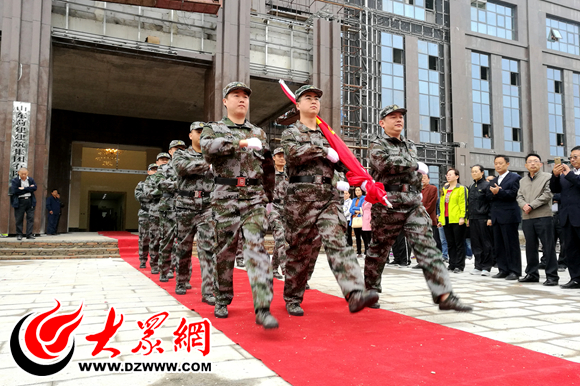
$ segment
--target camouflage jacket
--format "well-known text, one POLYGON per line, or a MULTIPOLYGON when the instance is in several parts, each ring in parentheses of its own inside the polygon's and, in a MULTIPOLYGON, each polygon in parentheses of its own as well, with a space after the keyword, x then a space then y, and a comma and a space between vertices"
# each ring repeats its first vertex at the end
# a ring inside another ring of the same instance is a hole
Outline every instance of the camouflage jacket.
POLYGON ((156 173, 148 176, 145 181, 143 190, 145 195, 150 201, 149 214, 155 216, 159 216, 159 201, 162 195, 162 191, 158 187, 159 183, 163 177, 163 173, 159 169, 156 173))
POLYGON ((276 170, 275 175, 275 187, 273 193, 273 207, 279 211, 283 210, 285 195, 286 197, 286 192, 288 185, 288 177, 285 170, 281 172, 276 170))
POLYGON ((392 204, 415 202, 421 203, 422 176, 418 171, 418 166, 417 151, 414 142, 408 140, 401 136, 401 140, 382 133, 378 135, 371 141, 368 152, 369 156, 370 173, 375 181, 381 182, 385 185, 395 185, 408 184, 416 189, 416 192, 403 193, 399 192, 391 192, 387 189, 388 198, 392 204))
POLYGON ((262 195, 265 200, 271 201, 275 182, 273 158, 269 149, 265 132, 247 121, 242 125, 237 125, 227 118, 223 118, 220 122, 211 122, 203 128, 200 141, 203 155, 207 163, 211 164, 215 177, 228 178, 244 177, 248 179, 258 179, 262 182, 257 185, 248 185, 239 187, 230 185, 216 184, 212 197, 216 199, 254 199, 258 195, 262 195), (239 147, 239 141, 251 138, 260 138, 263 149, 259 151, 239 147))
POLYGON ((190 146, 187 150, 177 150, 173 156, 173 166, 177 175, 177 185, 175 203, 176 208, 182 208, 194 210, 203 210, 210 206, 210 194, 214 188, 214 175, 209 165, 205 160, 202 154, 197 152, 190 146), (195 197, 195 192, 203 192, 203 197, 195 197))
POLYGON ((144 189, 145 185, 145 181, 140 181, 136 186, 134 194, 136 199, 140 204, 140 208, 138 212, 138 217, 148 217, 149 211, 150 200, 145 194, 144 189))
POLYGON ((170 211, 174 210, 174 198, 176 190, 177 184, 177 175, 174 169, 173 164, 173 159, 166 164, 160 166, 159 169, 162 176, 158 183, 158 187, 162 194, 161 198, 159 202, 159 211, 163 212, 170 211))
MULTIPOLYGON (((326 158, 330 145, 318 126, 316 131, 311 130, 298 120, 294 125, 283 132, 281 143, 284 149, 288 174, 290 179, 295 176, 313 176, 317 175, 333 179, 335 170, 341 172, 346 170, 340 161, 334 164, 326 158)), ((302 183, 289 183, 287 191, 287 197, 294 194, 298 195, 294 199, 307 201, 328 200, 333 199, 336 193, 335 179, 332 184, 302 183)))

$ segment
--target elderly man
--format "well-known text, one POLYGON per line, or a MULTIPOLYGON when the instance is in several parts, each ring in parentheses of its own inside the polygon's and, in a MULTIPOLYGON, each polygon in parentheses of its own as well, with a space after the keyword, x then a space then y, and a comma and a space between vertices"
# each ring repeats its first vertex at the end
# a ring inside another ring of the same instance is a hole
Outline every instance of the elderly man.
POLYGON ((12 197, 11 204, 14 209, 16 224, 17 239, 22 241, 23 231, 23 224, 24 216, 26 216, 26 239, 36 239, 32 232, 33 232, 35 206, 36 206, 36 200, 34 192, 37 190, 37 186, 33 178, 28 176, 28 169, 23 167, 18 172, 18 176, 11 180, 11 189, 12 197))

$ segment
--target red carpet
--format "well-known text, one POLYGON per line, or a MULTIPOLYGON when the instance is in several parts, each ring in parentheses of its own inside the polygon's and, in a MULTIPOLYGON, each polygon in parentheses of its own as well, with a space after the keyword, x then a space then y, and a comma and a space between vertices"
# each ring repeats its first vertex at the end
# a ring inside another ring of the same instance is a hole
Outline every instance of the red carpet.
MULTIPOLYGON (((349 314, 345 300, 315 290, 307 291, 303 305, 305 317, 290 317, 286 312, 282 296, 283 282, 275 280, 274 288, 275 294, 271 310, 280 322, 279 330, 267 331, 255 324, 249 283, 245 271, 236 269, 234 274, 235 298, 229 308, 229 319, 215 319, 212 307, 200 302, 200 274, 197 260, 193 259, 192 289, 183 297, 174 294, 175 279, 163 284, 147 270, 140 270, 187 307, 210 319, 215 327, 293 385, 488 385, 492 386, 515 385, 580 385, 580 364, 402 315, 385 310, 364 310, 356 314, 349 314)), ((137 269, 139 264, 137 246, 138 238, 128 233, 103 232, 104 235, 118 239, 121 257, 137 269)))

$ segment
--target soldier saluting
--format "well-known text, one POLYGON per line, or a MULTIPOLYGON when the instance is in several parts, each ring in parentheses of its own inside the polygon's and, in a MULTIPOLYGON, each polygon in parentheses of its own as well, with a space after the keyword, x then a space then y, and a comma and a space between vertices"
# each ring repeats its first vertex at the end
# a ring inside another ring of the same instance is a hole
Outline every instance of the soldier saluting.
POLYGON ((278 328, 278 322, 270 312, 270 306, 273 296, 273 276, 269 258, 264 246, 264 235, 266 231, 266 205, 271 199, 271 193, 274 187, 274 169, 272 156, 268 148, 266 136, 263 130, 253 125, 246 120, 251 89, 241 82, 232 82, 223 89, 223 103, 227 110, 227 116, 218 122, 208 124, 203 130, 201 137, 201 146, 204 157, 208 163, 212 165, 215 176, 215 188, 211 197, 212 209, 216 226, 216 272, 217 284, 215 289, 216 301, 214 316, 225 319, 228 315, 227 305, 233 300, 233 272, 235 256, 239 237, 243 238, 243 253, 252 290, 256 319, 256 323, 267 329, 278 328))

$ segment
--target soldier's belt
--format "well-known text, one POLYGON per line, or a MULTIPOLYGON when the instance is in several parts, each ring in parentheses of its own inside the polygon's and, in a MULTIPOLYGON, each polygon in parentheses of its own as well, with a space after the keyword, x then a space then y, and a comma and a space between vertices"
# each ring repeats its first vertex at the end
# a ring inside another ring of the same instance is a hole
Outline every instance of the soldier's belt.
POLYGON ((163 197, 166 198, 170 198, 174 197, 174 195, 169 193, 163 193, 163 197))
POLYGON ((307 183, 326 184, 332 184, 332 178, 319 175, 314 175, 316 176, 296 176, 290 177, 289 183, 296 183, 303 182, 307 183))
POLYGON ((214 180, 216 184, 233 186, 242 187, 252 185, 261 185, 262 183, 263 182, 259 179, 254 179, 243 177, 230 178, 226 178, 216 177, 214 180))
POLYGON ((284 202, 280 199, 276 199, 272 201, 274 202, 272 203, 277 204, 281 204, 284 202))
POLYGON ((180 195, 186 197, 201 198, 210 196, 210 192, 202 191, 189 191, 179 190, 178 193, 180 195))
POLYGON ((145 211, 149 211, 149 206, 141 205, 141 209, 145 211))
POLYGON ((400 185, 384 185, 385 191, 388 192, 412 192, 416 193, 420 191, 416 188, 408 184, 402 184, 400 185))
POLYGON ((204 175, 196 174, 191 174, 183 176, 183 178, 188 179, 196 180, 198 179, 202 179, 206 177, 204 175))

